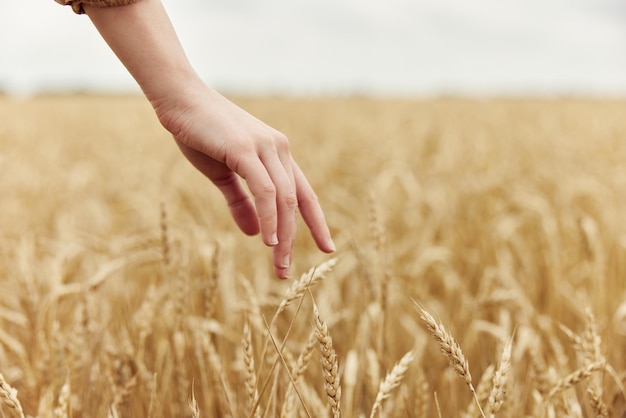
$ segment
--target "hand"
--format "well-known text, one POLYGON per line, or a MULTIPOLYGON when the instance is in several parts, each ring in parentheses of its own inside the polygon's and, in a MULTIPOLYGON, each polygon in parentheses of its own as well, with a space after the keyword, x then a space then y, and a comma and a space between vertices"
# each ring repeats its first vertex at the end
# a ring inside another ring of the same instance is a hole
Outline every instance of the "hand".
POLYGON ((197 85, 192 88, 185 88, 185 93, 152 100, 153 105, 163 126, 172 133, 178 145, 187 159, 216 185, 223 194, 235 221, 245 234, 254 235, 260 232, 264 243, 273 248, 273 264, 276 275, 281 278, 289 277, 296 231, 297 213, 299 209, 317 245, 323 252, 333 252, 335 248, 315 192, 291 155, 287 138, 281 133, 252 116, 216 92, 203 85, 197 85), (240 179, 246 182, 250 193, 245 189, 240 179))
POLYGON ((102 8, 84 5, 84 9, 102 36, 141 87, 164 127, 171 132, 185 156, 221 190, 225 197, 235 221, 244 232, 252 235, 261 232, 264 243, 273 248, 273 263, 276 274, 283 279, 289 276, 296 229, 296 215, 299 210, 319 248, 328 253, 335 249, 315 193, 290 153, 287 137, 253 117, 205 85, 191 66, 177 37, 173 26, 160 0, 143 0, 126 6, 102 8), (240 177, 247 183, 252 199, 241 183, 240 177))

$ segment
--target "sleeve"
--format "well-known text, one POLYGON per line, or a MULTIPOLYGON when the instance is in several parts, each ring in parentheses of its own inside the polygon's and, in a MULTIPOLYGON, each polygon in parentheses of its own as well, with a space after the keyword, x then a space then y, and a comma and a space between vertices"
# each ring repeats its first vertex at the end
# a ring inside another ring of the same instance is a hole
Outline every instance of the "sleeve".
POLYGON ((89 5, 97 7, 104 7, 121 6, 131 4, 140 0, 54 0, 58 3, 71 6, 74 12, 80 14, 84 13, 83 5, 89 5))

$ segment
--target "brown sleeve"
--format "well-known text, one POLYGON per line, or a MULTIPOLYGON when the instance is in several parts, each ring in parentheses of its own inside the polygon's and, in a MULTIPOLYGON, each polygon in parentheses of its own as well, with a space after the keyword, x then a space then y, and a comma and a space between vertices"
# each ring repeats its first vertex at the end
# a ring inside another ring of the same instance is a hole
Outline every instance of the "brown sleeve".
POLYGON ((83 5, 89 5, 97 7, 102 7, 121 6, 130 4, 140 0, 54 0, 58 3, 65 5, 69 5, 72 7, 73 11, 79 14, 84 14, 83 5))

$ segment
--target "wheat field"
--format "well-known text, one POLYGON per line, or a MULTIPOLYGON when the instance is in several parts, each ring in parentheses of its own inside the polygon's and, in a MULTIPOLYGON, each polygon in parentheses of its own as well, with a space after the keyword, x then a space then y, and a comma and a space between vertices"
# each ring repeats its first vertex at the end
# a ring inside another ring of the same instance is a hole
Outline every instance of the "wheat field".
POLYGON ((626 410, 626 101, 589 99, 505 99, 233 98, 238 104, 289 136, 294 154, 318 194, 339 250, 332 257, 318 252, 302 223, 297 240, 292 280, 280 281, 272 276, 270 253, 258 237, 244 237, 236 228, 218 191, 185 161, 142 97, 128 96, 52 95, 23 99, 0 97, 0 361, 0 417, 625 417, 626 410))

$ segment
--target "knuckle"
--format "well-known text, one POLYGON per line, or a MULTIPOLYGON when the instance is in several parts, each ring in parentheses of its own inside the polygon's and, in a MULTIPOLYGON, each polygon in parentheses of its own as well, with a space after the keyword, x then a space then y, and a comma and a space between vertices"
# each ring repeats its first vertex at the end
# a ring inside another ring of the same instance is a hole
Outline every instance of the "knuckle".
POLYGON ((298 206, 298 199, 295 193, 293 192, 288 192, 290 193, 286 193, 282 200, 285 205, 290 209, 296 209, 298 206))
POLYGON ((257 193, 259 197, 272 198, 276 196, 276 188, 274 184, 270 182, 263 182, 259 187, 257 193))
POLYGON ((258 218, 260 223, 264 228, 269 229, 273 228, 276 224, 278 220, 278 215, 274 212, 270 212, 272 213, 260 213, 258 218))
POLYGON ((239 173, 242 165, 242 160, 241 156, 234 154, 229 154, 227 153, 224 161, 225 165, 235 173, 239 173))
POLYGON ((232 171, 236 173, 240 173, 243 168, 246 164, 246 162, 250 160, 250 156, 254 154, 254 150, 249 147, 242 147, 239 149, 235 150, 231 148, 225 150, 224 162, 232 171))
POLYGON ((289 141, 287 137, 287 136, 280 132, 277 132, 274 136, 273 142, 275 143, 276 148, 280 151, 288 151, 289 149, 289 141))
POLYGON ((229 174, 212 178, 212 182, 218 187, 227 187, 233 185, 237 180, 233 172, 229 173, 229 174))
POLYGON ((318 204, 319 199, 318 198, 318 197, 314 191, 309 191, 311 192, 304 193, 300 196, 299 200, 299 204, 302 206, 309 206, 318 204))
POLYGON ((246 196, 241 196, 236 198, 232 199, 227 202, 229 208, 231 209, 235 209, 239 208, 243 206, 248 202, 249 198, 246 196))

